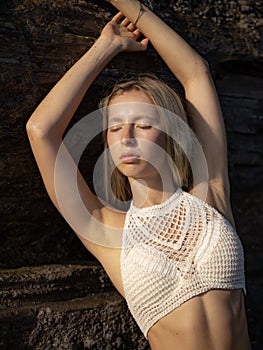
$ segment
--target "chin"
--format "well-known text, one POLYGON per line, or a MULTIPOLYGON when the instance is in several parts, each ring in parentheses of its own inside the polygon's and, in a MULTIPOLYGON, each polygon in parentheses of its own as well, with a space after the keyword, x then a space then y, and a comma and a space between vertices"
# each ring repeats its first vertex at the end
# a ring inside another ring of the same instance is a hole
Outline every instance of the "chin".
POLYGON ((151 167, 143 165, 133 164, 123 164, 119 166, 118 165, 118 170, 125 176, 129 178, 137 180, 142 179, 148 178, 153 176, 156 175, 156 170, 151 167))
POLYGON ((118 167, 118 169, 124 176, 132 178, 136 178, 140 177, 141 174, 142 176, 142 172, 138 169, 134 169, 134 166, 129 165, 129 166, 122 167, 124 166, 118 167))

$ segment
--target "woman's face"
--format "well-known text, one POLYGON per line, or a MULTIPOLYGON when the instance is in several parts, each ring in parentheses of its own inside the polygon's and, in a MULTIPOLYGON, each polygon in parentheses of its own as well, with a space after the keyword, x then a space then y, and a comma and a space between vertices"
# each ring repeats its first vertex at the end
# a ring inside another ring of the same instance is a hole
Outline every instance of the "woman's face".
POLYGON ((131 90, 114 97, 110 103, 108 113, 108 122, 107 141, 112 159, 116 167, 127 177, 141 179, 160 173, 160 169, 167 166, 166 157, 166 134, 160 130, 161 126, 161 121, 157 110, 152 100, 141 91, 137 90, 131 90))

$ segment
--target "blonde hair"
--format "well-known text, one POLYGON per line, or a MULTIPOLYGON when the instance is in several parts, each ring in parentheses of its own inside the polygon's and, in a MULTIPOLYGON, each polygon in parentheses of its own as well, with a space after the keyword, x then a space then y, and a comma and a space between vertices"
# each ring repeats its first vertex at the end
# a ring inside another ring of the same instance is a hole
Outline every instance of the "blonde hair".
MULTIPOLYGON (((164 118, 164 130, 167 134, 166 145, 166 151, 171 158, 168 157, 169 166, 171 170, 174 181, 182 187, 189 187, 189 162, 185 152, 188 153, 191 147, 191 136, 189 132, 187 117, 182 101, 178 94, 169 86, 154 76, 148 74, 146 75, 141 75, 134 79, 116 84, 109 95, 104 98, 100 103, 100 108, 104 108, 103 123, 103 128, 104 146, 108 149, 107 138, 107 108, 114 97, 120 95, 125 92, 134 90, 141 91, 152 100, 154 104, 160 108, 160 113, 164 118), (175 115, 180 117, 176 119, 175 115)), ((104 168, 104 179, 105 199, 111 203, 114 199, 111 197, 123 202, 130 200, 132 198, 132 194, 128 178, 121 173, 115 166, 110 156, 105 151, 104 168)))

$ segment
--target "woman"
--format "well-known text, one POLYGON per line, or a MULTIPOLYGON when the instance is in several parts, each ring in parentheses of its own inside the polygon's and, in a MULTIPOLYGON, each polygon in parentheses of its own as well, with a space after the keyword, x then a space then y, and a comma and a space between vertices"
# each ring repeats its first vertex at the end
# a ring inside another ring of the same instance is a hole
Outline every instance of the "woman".
POLYGON ((86 247, 101 263, 117 289, 126 299, 131 311, 153 350, 191 349, 250 350, 243 297, 244 283, 242 247, 234 230, 234 222, 230 206, 225 129, 218 99, 207 64, 184 40, 151 11, 136 0, 111 0, 112 4, 120 11, 104 28, 99 38, 86 54, 71 68, 50 92, 33 114, 27 124, 27 130, 31 145, 48 193, 54 204, 66 219, 75 223, 76 233, 86 247), (118 199, 127 200, 132 196, 131 207, 127 213, 107 206, 92 193, 79 172, 77 173, 79 195, 70 185, 75 175, 76 166, 62 141, 62 135, 86 92, 96 77, 115 55, 123 51, 145 51, 149 40, 173 73, 183 85, 191 121, 206 158, 208 179, 200 175, 198 181, 192 185, 186 181, 188 165, 182 151, 167 133, 172 124, 162 121, 163 107, 179 115, 182 121, 185 117, 182 106, 176 94, 164 84, 148 77, 117 86, 105 101, 107 124, 105 135, 111 163, 117 168, 112 172, 118 182, 113 191, 118 199), (103 246, 86 239, 85 233, 94 232, 110 242, 112 233, 111 228, 123 231, 123 249, 103 246), (63 211, 56 195, 55 167, 58 152, 63 170, 59 183, 63 193, 63 211), (171 157, 178 169, 177 173, 172 171, 171 157), (90 216, 85 214, 79 200, 79 196, 90 216), (206 188, 206 198, 201 198, 204 192, 201 188, 206 188), (187 192, 180 188, 185 185, 187 192))

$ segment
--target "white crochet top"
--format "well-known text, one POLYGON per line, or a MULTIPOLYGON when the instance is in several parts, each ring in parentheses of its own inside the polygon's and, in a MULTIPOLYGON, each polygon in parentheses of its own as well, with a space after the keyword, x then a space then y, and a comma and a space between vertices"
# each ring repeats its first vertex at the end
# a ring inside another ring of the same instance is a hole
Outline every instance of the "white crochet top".
POLYGON ((135 208, 132 203, 127 213, 123 236, 123 247, 121 255, 121 271, 126 300, 129 308, 137 323, 146 337, 149 329, 161 318, 194 296, 212 289, 234 289, 243 288, 245 293, 243 248, 236 232, 227 220, 215 209, 205 202, 179 188, 171 197, 162 204, 144 208, 135 208))

